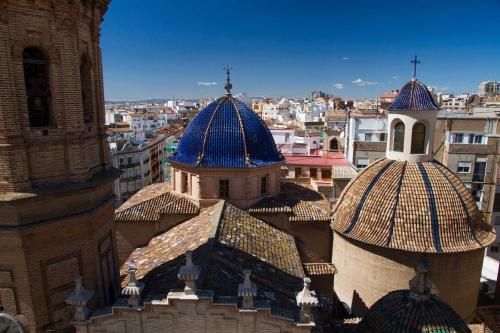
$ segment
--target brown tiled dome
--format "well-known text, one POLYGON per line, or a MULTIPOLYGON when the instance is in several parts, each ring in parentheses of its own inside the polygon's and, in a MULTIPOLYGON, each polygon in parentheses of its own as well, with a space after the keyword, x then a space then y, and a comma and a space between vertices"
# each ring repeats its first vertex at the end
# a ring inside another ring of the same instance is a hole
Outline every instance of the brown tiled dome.
POLYGON ((415 162, 380 159, 364 169, 348 184, 334 208, 332 226, 335 231, 347 237, 363 242, 384 247, 416 252, 439 253, 472 251, 487 246, 495 240, 495 234, 489 224, 485 223, 470 193, 461 181, 446 167, 435 161, 415 162))

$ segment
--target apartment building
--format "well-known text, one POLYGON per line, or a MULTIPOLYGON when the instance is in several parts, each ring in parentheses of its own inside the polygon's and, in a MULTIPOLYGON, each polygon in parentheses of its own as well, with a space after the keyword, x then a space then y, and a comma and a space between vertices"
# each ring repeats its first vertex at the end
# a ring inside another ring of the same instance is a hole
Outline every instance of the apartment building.
MULTIPOLYGON (((494 214, 497 176, 499 159, 499 140, 498 115, 500 108, 490 108, 488 114, 482 107, 480 113, 477 109, 469 113, 440 111, 436 125, 434 144, 434 151, 435 159, 441 162, 454 172, 457 177, 462 181, 471 192, 479 208, 490 223, 495 224, 494 214)), ((492 245, 487 252, 499 258, 499 243, 492 245)))
POLYGON ((387 141, 387 115, 383 113, 379 113, 374 111, 358 111, 354 112, 348 112, 348 118, 346 130, 347 136, 345 146, 345 155, 347 160, 359 169, 365 167, 369 164, 377 159, 385 157, 387 141))
POLYGON ((112 159, 112 163, 114 167, 122 171, 121 176, 114 181, 114 189, 117 204, 121 204, 142 188, 151 184, 165 182, 166 168, 165 158, 166 156, 166 143, 165 136, 161 136, 149 142, 132 139, 123 143, 118 143, 115 149, 111 149, 112 159))

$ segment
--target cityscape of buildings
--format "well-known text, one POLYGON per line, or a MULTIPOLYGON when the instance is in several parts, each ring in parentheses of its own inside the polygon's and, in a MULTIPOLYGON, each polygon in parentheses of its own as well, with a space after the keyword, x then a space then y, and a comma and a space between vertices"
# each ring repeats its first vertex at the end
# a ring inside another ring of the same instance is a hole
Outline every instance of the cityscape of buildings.
POLYGON ((395 85, 375 98, 345 99, 316 89, 304 97, 253 97, 240 93, 226 66, 224 91, 214 98, 105 102, 99 29, 111 1, 4 1, 0 2, 0 333, 50 333, 268 332, 285 333, 356 332, 367 333, 466 332, 483 333, 500 332, 500 169, 500 81, 477 82, 478 90, 455 95, 438 91, 416 75, 417 57, 412 60, 414 75, 401 87, 395 85))

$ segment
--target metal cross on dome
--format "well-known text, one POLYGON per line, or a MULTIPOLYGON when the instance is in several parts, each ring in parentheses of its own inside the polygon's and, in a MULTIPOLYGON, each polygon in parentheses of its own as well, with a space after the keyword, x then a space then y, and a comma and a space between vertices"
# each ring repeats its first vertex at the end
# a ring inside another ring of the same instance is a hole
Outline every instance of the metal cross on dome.
POLYGON ((225 69, 226 70, 227 80, 227 81, 224 87, 226 90, 226 95, 231 95, 232 84, 231 84, 230 80, 230 76, 232 68, 227 65, 225 69))
POLYGON ((411 62, 414 66, 414 69, 413 78, 416 78, 417 68, 417 64, 418 64, 422 63, 418 60, 417 61, 417 56, 415 55, 413 60, 411 60, 411 62))

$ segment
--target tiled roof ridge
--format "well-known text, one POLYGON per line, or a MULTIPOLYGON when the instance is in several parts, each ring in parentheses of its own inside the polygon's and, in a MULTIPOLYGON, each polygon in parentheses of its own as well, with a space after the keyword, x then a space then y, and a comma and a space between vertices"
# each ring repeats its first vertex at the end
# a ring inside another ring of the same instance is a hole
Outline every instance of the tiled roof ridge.
POLYGON ((212 220, 212 225, 210 234, 207 241, 207 249, 203 253, 201 262, 196 263, 201 266, 200 276, 198 280, 200 286, 202 286, 208 273, 207 267, 209 266, 212 252, 214 248, 219 230, 219 226, 223 215, 223 213, 226 208, 226 201, 221 199, 218 203, 214 204, 220 206, 216 211, 212 220))
MULTIPOLYGON (((208 138, 208 134, 211 128, 211 125, 216 114, 219 110, 221 105, 225 99, 228 97, 227 96, 219 98, 219 100, 220 100, 217 106, 214 110, 208 123, 208 125, 206 129, 204 134, 202 147, 200 153, 198 157, 197 164, 200 164, 203 160, 205 152, 207 139, 208 138)), ((196 118, 199 114, 195 117, 196 118)))
POLYGON ((241 130, 242 136, 242 140, 244 151, 245 159, 245 163, 248 167, 251 163, 251 158, 248 152, 246 138, 246 130, 242 120, 240 110, 231 95, 230 97, 228 97, 230 101, 233 105, 236 111, 238 118, 239 123, 241 130))
MULTIPOLYGON (((161 215, 165 213, 166 208, 174 205, 180 202, 186 202, 190 205, 196 207, 196 204, 189 199, 185 197, 178 195, 168 191, 145 200, 135 204, 123 210, 115 212, 115 221, 131 221, 138 220, 151 221, 159 219, 161 215), (174 199, 156 208, 154 206, 156 202, 160 203, 164 200, 167 200, 171 198, 174 199), (128 213, 135 215, 133 218, 127 218, 128 213), (149 208, 153 211, 148 211, 144 208, 149 208)), ((194 208, 191 206, 190 211, 194 208)), ((196 210, 200 210, 197 207, 196 210)))
MULTIPOLYGON (((358 174, 357 177, 352 178, 346 186, 342 192, 337 200, 335 205, 332 209, 332 213, 331 211, 332 216, 335 214, 338 208, 339 204, 342 200, 344 196, 352 186, 357 178, 364 174, 368 169, 368 167, 364 167, 358 174)), ((374 165, 383 161, 384 159, 385 158, 381 158, 376 160, 370 165, 374 165)))

